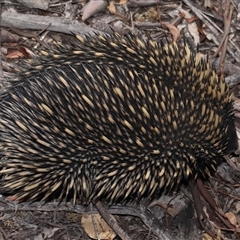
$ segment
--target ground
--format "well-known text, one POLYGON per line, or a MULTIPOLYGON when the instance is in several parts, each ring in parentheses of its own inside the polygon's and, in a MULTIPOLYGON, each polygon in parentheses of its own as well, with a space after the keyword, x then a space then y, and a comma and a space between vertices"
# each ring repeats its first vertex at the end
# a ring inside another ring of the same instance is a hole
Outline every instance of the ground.
MULTIPOLYGON (((48 49, 54 41, 67 42, 73 33, 81 35, 99 33, 110 33, 114 31, 123 34, 149 35, 158 42, 161 38, 177 40, 188 39, 192 45, 197 45, 201 53, 207 54, 209 59, 213 64, 220 77, 224 77, 233 94, 237 133, 240 127, 240 103, 239 99, 240 67, 240 1, 187 1, 164 1, 156 0, 150 1, 112 0, 86 1, 82 0, 64 1, 28 1, 1 1, 1 63, 2 68, 0 73, 1 85, 0 91, 4 91, 9 85, 5 80, 12 71, 12 67, 24 58, 31 58, 39 55, 41 49, 48 49)), ((108 228, 98 216, 94 206, 83 207, 78 203, 74 206, 62 203, 17 203, 3 196, 0 199, 0 239, 35 239, 39 240, 44 239, 73 239, 90 239, 98 234, 100 239, 118 239, 112 230, 108 228), (90 227, 93 222, 96 228, 90 227)), ((174 191, 147 206, 143 203, 125 206, 106 206, 108 212, 112 214, 123 230, 129 235, 130 239, 147 239, 151 240, 162 239, 212 239, 207 233, 202 230, 197 218, 191 194, 187 186, 182 186, 179 191, 174 191)), ((216 215, 205 200, 201 198, 207 218, 207 224, 216 235, 215 239, 240 239, 240 164, 237 150, 233 157, 228 157, 226 162, 219 167, 216 175, 204 184, 234 228, 229 230, 216 215)))

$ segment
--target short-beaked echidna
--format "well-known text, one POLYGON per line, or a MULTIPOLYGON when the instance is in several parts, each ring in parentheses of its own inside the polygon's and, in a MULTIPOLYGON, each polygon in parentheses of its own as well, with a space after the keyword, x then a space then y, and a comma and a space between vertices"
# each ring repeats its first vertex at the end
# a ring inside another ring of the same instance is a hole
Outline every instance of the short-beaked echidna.
POLYGON ((85 204, 99 200, 104 200, 110 203, 124 203, 130 200, 139 200, 145 197, 152 199, 159 196, 163 190, 169 190, 177 184, 197 177, 206 178, 214 172, 224 155, 236 149, 237 144, 231 100, 229 90, 225 83, 218 78, 210 63, 203 59, 198 52, 191 51, 187 45, 180 51, 175 43, 161 44, 149 39, 144 40, 134 36, 120 36, 116 34, 112 36, 98 35, 92 38, 79 38, 66 46, 60 46, 49 52, 43 52, 43 57, 27 61, 19 71, 18 82, 5 93, 0 102, 0 152, 1 156, 0 167, 0 193, 15 195, 16 199, 47 200, 54 198, 61 200, 79 200, 85 204))

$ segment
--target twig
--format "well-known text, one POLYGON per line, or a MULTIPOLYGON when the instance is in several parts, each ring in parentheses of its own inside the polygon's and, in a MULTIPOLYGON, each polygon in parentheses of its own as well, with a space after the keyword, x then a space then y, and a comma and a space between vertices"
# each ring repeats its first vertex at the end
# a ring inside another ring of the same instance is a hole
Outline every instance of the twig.
POLYGON ((131 240, 131 239, 127 234, 127 233, 123 231, 123 230, 118 224, 106 210, 103 206, 101 202, 99 200, 95 205, 95 206, 102 217, 105 221, 119 237, 123 240, 131 240))
MULTIPOLYGON (((205 25, 207 25, 210 30, 213 34, 213 36, 218 36, 224 32, 217 26, 215 24, 212 20, 200 11, 195 7, 193 6, 189 0, 183 0, 183 1, 196 15, 205 25), (211 26, 215 26, 215 28, 213 27, 211 26)), ((240 60, 229 46, 227 49, 228 53, 229 52, 236 62, 240 63, 240 60)), ((217 46, 218 45, 220 44, 220 40, 215 37, 213 37, 213 40, 217 46)), ((240 49, 231 41, 230 42, 234 47, 237 51, 239 53, 240 53, 240 49)))
POLYGON ((104 34, 104 32, 99 31, 88 26, 85 23, 77 21, 78 20, 67 19, 59 17, 53 17, 36 15, 26 14, 14 13, 10 13, 7 11, 3 12, 2 11, 0 25, 3 27, 13 27, 23 29, 31 29, 40 30, 44 29, 50 24, 48 28, 49 31, 60 32, 70 34, 74 33, 80 35, 91 34, 89 35, 96 33, 104 34))
POLYGON ((227 45, 229 37, 231 21, 233 9, 233 8, 232 4, 230 7, 230 0, 228 0, 226 5, 226 9, 224 15, 224 33, 223 40, 225 37, 225 41, 223 43, 222 50, 222 54, 221 54, 219 67, 222 78, 223 80, 223 76, 222 75, 224 71, 224 63, 226 55, 227 49, 227 45))

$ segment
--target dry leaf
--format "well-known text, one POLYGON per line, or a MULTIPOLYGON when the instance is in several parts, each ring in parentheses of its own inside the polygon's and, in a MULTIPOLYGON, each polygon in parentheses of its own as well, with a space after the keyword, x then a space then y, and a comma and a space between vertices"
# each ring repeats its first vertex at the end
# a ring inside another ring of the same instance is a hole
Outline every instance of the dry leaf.
POLYGON ((179 214, 182 210, 186 208, 186 202, 183 200, 181 195, 178 196, 174 198, 170 196, 161 196, 156 202, 156 204, 160 206, 164 209, 173 217, 174 217, 179 214))
POLYGON ((38 235, 34 237, 34 240, 40 240, 51 239, 54 235, 59 229, 60 228, 44 228, 43 231, 44 232, 42 232, 38 235))
POLYGON ((10 59, 14 59, 18 58, 23 57, 23 53, 19 51, 14 51, 6 55, 6 58, 10 59))
POLYGON ((163 22, 162 24, 168 28, 173 37, 174 41, 175 41, 179 38, 180 34, 180 32, 178 28, 173 25, 169 23, 163 22))
POLYGON ((111 1, 108 7, 109 10, 111 14, 112 14, 116 15, 117 11, 115 5, 113 1, 111 1))
POLYGON ((107 4, 108 3, 104 0, 100 0, 96 1, 95 0, 91 0, 83 7, 82 11, 83 11, 82 17, 82 21, 85 21, 86 20, 96 13, 100 11, 101 11, 106 8, 107 4))
POLYGON ((114 239, 116 235, 113 231, 102 218, 99 214, 83 214, 82 216, 81 223, 85 231, 90 238, 97 239, 96 230, 98 234, 98 237, 102 240, 112 240, 114 239), (94 224, 93 226, 93 222, 94 220, 94 224), (95 229, 94 227, 95 224, 95 229))
MULTIPOLYGON (((221 237, 219 236, 215 236, 217 237, 213 238, 211 236, 206 233, 204 233, 202 239, 203 240, 221 240, 221 237)), ((219 229, 218 231, 220 233, 221 233, 219 229)))
POLYGON ((119 3, 120 4, 126 4, 127 2, 127 0, 120 0, 119 3))
POLYGON ((11 52, 6 55, 6 58, 11 59, 13 59, 21 57, 25 57, 25 58, 29 57, 29 53, 27 51, 24 47, 19 47, 19 49, 11 52))
POLYGON ((225 215, 231 223, 232 224, 235 226, 237 225, 237 220, 235 214, 231 212, 227 212, 226 214, 225 212, 225 215))
MULTIPOLYGON (((194 39, 195 44, 198 45, 200 42, 200 38, 198 29, 197 25, 195 21, 191 21, 193 22, 187 22, 187 27, 190 33, 194 39)), ((180 7, 178 8, 181 13, 185 15, 185 19, 192 19, 193 17, 194 16, 189 13, 189 12, 185 10, 180 7)))
POLYGON ((239 213, 240 211, 240 201, 238 201, 235 206, 237 213, 239 213))
POLYGON ((204 7, 207 8, 212 9, 214 6, 214 4, 212 0, 204 0, 204 7))

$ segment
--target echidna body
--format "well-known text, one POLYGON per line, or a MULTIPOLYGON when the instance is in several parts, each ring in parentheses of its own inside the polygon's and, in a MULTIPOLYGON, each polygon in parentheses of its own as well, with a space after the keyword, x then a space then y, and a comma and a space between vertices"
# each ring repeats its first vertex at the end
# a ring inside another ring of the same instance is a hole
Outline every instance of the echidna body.
POLYGON ((104 36, 99 35, 92 39, 79 39, 68 47, 58 48, 38 59, 28 61, 19 76, 18 81, 0 100, 0 151, 1 157, 0 170, 0 193, 15 195, 16 199, 47 200, 54 198, 61 200, 79 200, 85 204, 99 200, 104 200, 111 203, 124 203, 130 200, 140 200, 145 197, 150 198, 158 197, 163 190, 169 190, 174 186, 190 179, 206 178, 214 172, 224 155, 236 149, 237 143, 229 88, 218 77, 210 64, 200 57, 199 53, 192 52, 187 45, 181 52, 175 44, 160 45, 149 38, 145 41, 136 37, 104 36))

